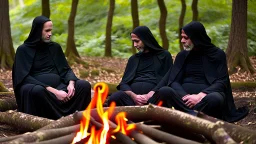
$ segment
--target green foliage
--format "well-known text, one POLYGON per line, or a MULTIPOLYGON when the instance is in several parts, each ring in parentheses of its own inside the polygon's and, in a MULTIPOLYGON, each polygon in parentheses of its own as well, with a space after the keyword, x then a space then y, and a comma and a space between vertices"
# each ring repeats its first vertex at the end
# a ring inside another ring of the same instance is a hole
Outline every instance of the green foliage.
MULTIPOLYGON (((103 0, 80 0, 78 6, 75 22, 75 40, 78 52, 82 55, 95 56, 104 56, 106 24, 109 5, 109 1, 103 0)), ((210 37, 215 45, 225 50, 227 48, 230 28, 232 7, 232 0, 206 0, 198 2, 199 19, 205 26, 210 37)), ((131 54, 132 44, 130 38, 130 33, 132 30, 132 22, 130 1, 126 0, 116 0, 112 30, 112 55, 116 57, 128 58, 131 54)), ((35 16, 41 15, 41 0, 24 0, 26 6, 22 8, 14 5, 12 0, 10 0, 10 7, 11 5, 10 16, 13 42, 16 49, 28 36, 31 26, 32 21, 35 16)), ((68 25, 68 20, 71 8, 71 0, 50 0, 50 4, 51 14, 50 18, 53 22, 54 26, 53 33, 53 40, 61 44, 64 51, 66 49, 66 45, 68 25)), ((179 52, 178 25, 179 17, 181 9, 181 4, 180 0, 173 0, 171 1, 165 1, 166 6, 168 11, 166 29, 167 35, 169 42, 169 51, 174 55, 179 52)), ((162 43, 158 25, 160 14, 159 8, 156 0, 139 0, 138 2, 140 25, 145 25, 149 27, 161 46, 162 43)), ((256 32, 255 24, 256 20, 256 1, 248 0, 248 45, 249 55, 256 55, 256 32)), ((191 6, 192 0, 186 0, 187 7, 184 22, 185 25, 192 20, 192 13, 191 6)))
POLYGON ((87 71, 79 71, 80 77, 83 78, 87 78, 89 76, 89 72, 87 71))
POLYGON ((97 69, 93 70, 92 69, 91 74, 93 76, 99 76, 99 70, 95 70, 97 69))

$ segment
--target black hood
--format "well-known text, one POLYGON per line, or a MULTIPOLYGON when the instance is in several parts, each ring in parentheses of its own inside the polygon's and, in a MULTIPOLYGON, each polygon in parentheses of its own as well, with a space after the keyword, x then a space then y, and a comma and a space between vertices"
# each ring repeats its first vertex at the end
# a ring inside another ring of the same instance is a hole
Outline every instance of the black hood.
POLYGON ((164 49, 160 46, 156 40, 148 27, 144 26, 139 26, 135 28, 132 32, 133 34, 137 35, 144 44, 146 48, 147 48, 151 51, 163 51, 164 49))
POLYGON ((181 29, 184 30, 185 34, 190 38, 196 48, 197 48, 204 51, 211 51, 212 48, 215 48, 215 45, 211 43, 211 39, 210 38, 207 34, 205 28, 200 22, 196 21, 192 21, 181 29))
POLYGON ((38 16, 33 20, 32 27, 30 33, 28 37, 24 42, 25 45, 31 47, 35 46, 41 42, 42 34, 43 27, 45 22, 50 21, 51 21, 50 19, 44 16, 38 16))

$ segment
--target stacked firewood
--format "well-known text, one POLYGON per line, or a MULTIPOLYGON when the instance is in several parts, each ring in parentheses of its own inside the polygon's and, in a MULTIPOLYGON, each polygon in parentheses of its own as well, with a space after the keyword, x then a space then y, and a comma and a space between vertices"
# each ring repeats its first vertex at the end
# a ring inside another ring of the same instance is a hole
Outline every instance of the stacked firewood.
MULTIPOLYGON (((126 117, 130 123, 136 124, 136 128, 131 131, 127 136, 120 132, 113 133, 114 136, 109 138, 109 143, 131 144, 135 143, 144 144, 150 144, 165 143, 169 144, 174 143, 187 143, 191 144, 200 143, 251 143, 256 143, 256 131, 250 130, 246 128, 222 121, 211 117, 201 113, 198 113, 194 116, 175 110, 153 105, 148 105, 144 106, 133 106, 115 107, 114 111, 109 120, 110 129, 115 129, 117 125, 114 120, 115 116, 120 112, 126 112, 126 117)), ((0 123, 4 123, 12 126, 26 133, 14 136, 0 138, 0 143, 38 143, 43 144, 56 143, 67 144, 72 142, 76 134, 80 128, 80 121, 83 117, 83 111, 80 111, 68 116, 56 120, 52 120, 9 110, 10 111, 0 112, 0 123)), ((90 126, 93 126, 99 129, 103 126, 96 109, 92 109, 90 117, 90 126)), ((85 143, 89 140, 87 137, 76 143, 85 143)), ((103 110, 107 110, 106 106, 103 110)))

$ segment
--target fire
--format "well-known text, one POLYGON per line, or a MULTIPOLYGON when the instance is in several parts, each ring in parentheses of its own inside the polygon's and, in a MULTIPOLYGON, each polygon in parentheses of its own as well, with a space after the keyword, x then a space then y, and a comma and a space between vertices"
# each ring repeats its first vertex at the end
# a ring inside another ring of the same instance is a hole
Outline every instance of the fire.
POLYGON ((80 123, 80 130, 81 131, 77 132, 76 136, 73 140, 73 144, 78 142, 84 139, 88 139, 87 144, 104 144, 109 143, 108 140, 111 137, 115 139, 115 136, 111 134, 114 134, 120 132, 127 135, 127 132, 135 128, 134 124, 127 125, 126 113, 122 112, 118 113, 116 116, 117 127, 113 130, 110 130, 109 119, 113 112, 116 104, 112 102, 109 107, 106 111, 104 111, 103 106, 103 104, 107 97, 109 90, 107 84, 103 83, 97 83, 94 87, 94 92, 95 90, 94 96, 91 102, 83 113, 83 117, 80 123), (99 116, 102 121, 102 126, 98 131, 95 126, 91 126, 89 130, 90 118, 91 120, 90 115, 91 109, 95 108, 95 106, 99 116))

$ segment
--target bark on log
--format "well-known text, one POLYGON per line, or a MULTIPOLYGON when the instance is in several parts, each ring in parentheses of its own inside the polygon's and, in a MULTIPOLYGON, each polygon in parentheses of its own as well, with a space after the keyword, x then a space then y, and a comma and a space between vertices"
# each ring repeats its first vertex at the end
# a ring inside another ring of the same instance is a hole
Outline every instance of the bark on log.
POLYGON ((40 142, 36 143, 37 144, 68 144, 72 143, 74 136, 75 138, 76 133, 72 133, 70 134, 69 134, 65 136, 60 137, 53 139, 40 142))
POLYGON ((73 114, 66 116, 59 119, 47 125, 45 125, 39 129, 38 128, 38 132, 40 130, 52 129, 57 128, 61 128, 76 125, 74 124, 78 124, 78 123, 74 121, 73 116, 73 114))
MULTIPOLYGON (((219 125, 218 127, 215 123, 184 113, 179 111, 153 105, 149 104, 151 105, 143 106, 132 106, 116 107, 111 117, 111 120, 115 117, 117 113, 122 112, 126 112, 127 114, 126 116, 129 120, 136 121, 136 120, 141 121, 149 120, 149 119, 157 121, 161 123, 174 124, 175 124, 181 128, 185 130, 190 131, 204 135, 213 140, 216 141, 219 139, 223 138, 224 134, 226 138, 225 142, 230 142, 231 140, 229 136, 225 133, 220 133, 218 130, 219 125)), ((93 109, 91 111, 91 116, 95 118, 97 121, 100 120, 98 115, 95 111, 97 110, 93 109)), ((81 117, 82 117, 82 113, 78 112, 77 115, 81 117)), ((104 108, 105 110, 109 108, 104 108)))
POLYGON ((256 143, 256 132, 254 131, 240 126, 226 122, 220 120, 204 114, 200 112, 197 115, 197 117, 199 117, 215 123, 217 123, 218 122, 225 130, 236 142, 241 143, 256 143))
POLYGON ((80 127, 80 124, 72 126, 69 127, 54 129, 45 130, 37 131, 30 133, 23 134, 22 136, 18 138, 8 142, 10 144, 18 144, 25 143, 38 142, 52 139, 67 135, 71 133, 74 133, 78 131, 80 127))
POLYGON ((22 131, 33 131, 38 129, 53 122, 54 121, 46 118, 44 118, 35 116, 27 114, 20 112, 18 112, 10 110, 11 111, 1 112, 0 113, 0 122, 3 123, 13 126, 16 128, 17 128, 22 131))
POLYGON ((159 140, 168 144, 176 144, 178 143, 182 144, 186 143, 193 144, 199 144, 199 143, 194 141, 185 139, 168 133, 161 131, 146 125, 139 123, 136 124, 136 129, 142 131, 143 133, 144 134, 152 138, 159 140))
POLYGON ((4 99, 0 99, 0 111, 3 112, 9 110, 13 110, 17 109, 17 104, 15 98, 6 98, 4 99))

